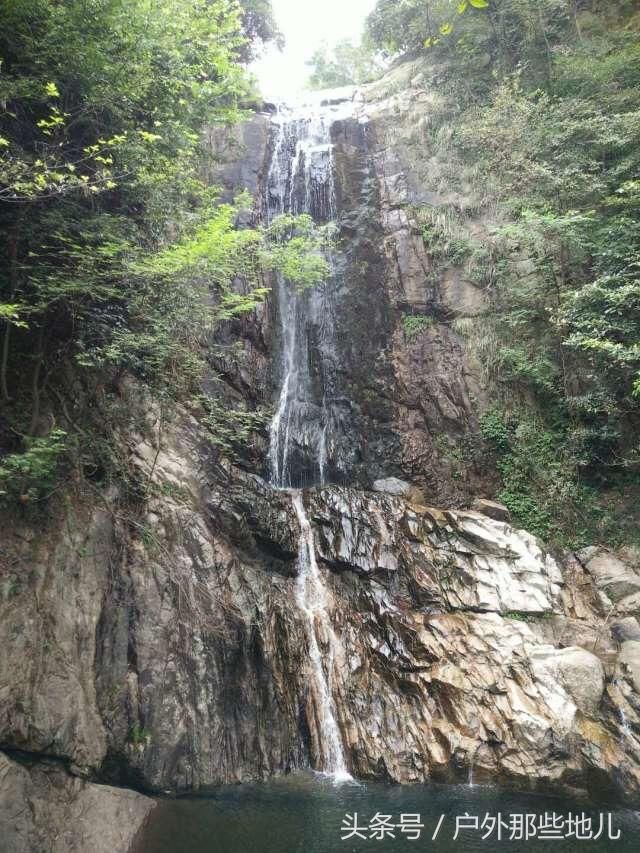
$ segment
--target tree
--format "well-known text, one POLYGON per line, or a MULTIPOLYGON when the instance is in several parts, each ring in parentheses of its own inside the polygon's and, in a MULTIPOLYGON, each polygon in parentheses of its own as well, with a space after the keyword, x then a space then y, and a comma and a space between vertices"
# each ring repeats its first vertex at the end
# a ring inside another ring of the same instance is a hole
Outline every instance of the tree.
POLYGON ((383 65, 375 56, 370 43, 365 39, 358 45, 354 45, 352 41, 346 40, 339 41, 332 49, 325 43, 317 49, 310 60, 306 64, 313 70, 307 82, 308 87, 315 90, 338 87, 353 84, 358 85, 376 78, 382 71, 383 65))
POLYGON ((255 57, 257 51, 262 46, 272 41, 282 47, 283 37, 278 28, 272 7, 271 0, 240 0, 242 29, 247 41, 242 53, 245 62, 255 57))

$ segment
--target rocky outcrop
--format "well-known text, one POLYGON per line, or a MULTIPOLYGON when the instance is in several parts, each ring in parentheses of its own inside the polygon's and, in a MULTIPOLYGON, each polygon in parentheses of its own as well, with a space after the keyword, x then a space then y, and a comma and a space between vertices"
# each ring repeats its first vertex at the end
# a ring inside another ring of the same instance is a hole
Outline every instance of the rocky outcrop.
POLYGON ((153 800, 131 791, 87 783, 78 778, 69 776, 62 767, 52 762, 30 766, 13 761, 0 752, 0 846, 8 853, 85 853, 128 853, 151 810, 156 806, 153 800))
MULTIPOLYGON (((491 497, 497 489, 497 477, 479 432, 478 418, 488 404, 480 368, 453 326, 453 319, 476 315, 484 309, 484 293, 455 266, 443 266, 429 254, 412 208, 416 203, 435 204, 443 198, 440 185, 425 189, 419 162, 424 154, 405 144, 429 102, 429 96, 406 80, 404 97, 374 86, 355 94, 351 117, 344 115, 331 125, 336 183, 337 242, 336 267, 341 283, 336 292, 336 360, 339 370, 341 431, 335 437, 348 464, 349 482, 368 487, 375 481, 392 477, 408 481, 437 506, 468 507, 476 496, 491 497)), ((271 408, 278 395, 280 377, 275 356, 279 348, 277 287, 264 308, 242 321, 232 321, 217 334, 232 358, 217 357, 212 365, 225 382, 215 387, 229 405, 249 404, 250 408, 271 408)), ((256 197, 256 218, 263 214, 269 159, 278 140, 266 114, 259 114, 229 137, 216 133, 209 139, 220 165, 209 177, 223 186, 227 197, 233 187, 247 187, 256 197), (241 154, 241 167, 233 158, 241 154)), ((267 474, 265 430, 257 432, 245 450, 243 463, 255 473, 267 474)), ((318 359, 312 343, 321 332, 308 317, 311 373, 318 359)), ((333 472, 333 479, 345 480, 344 470, 333 472)))
POLYGON ((599 547, 590 547, 579 552, 577 556, 594 579, 603 604, 610 611, 617 616, 640 616, 640 574, 636 571, 635 567, 624 561, 608 549, 599 547))
POLYGON ((511 522, 511 516, 507 507, 500 503, 482 498, 477 498, 472 505, 472 509, 498 521, 511 522))
MULTIPOLYGON (((3 598, 0 623, 6 663, 0 684, 1 740, 4 746, 64 760, 75 774, 156 790, 184 791, 215 783, 255 780, 319 762, 304 622, 294 604, 300 528, 289 495, 236 468, 215 464, 194 420, 184 414, 163 428, 159 447, 152 417, 147 432, 131 439, 131 460, 153 495, 137 516, 110 494, 70 506, 45 538, 27 534, 24 525, 8 535, 19 578, 3 598), (26 678, 18 689, 15 668, 21 667, 26 678)), ((475 511, 441 511, 389 494, 332 486, 304 493, 320 568, 329 594, 329 615, 339 649, 328 672, 349 767, 358 775, 406 782, 464 777, 473 762, 475 775, 524 786, 598 790, 603 783, 628 797, 637 796, 640 779, 640 748, 635 641, 625 641, 619 654, 592 576, 578 561, 561 564, 531 535, 475 511)))

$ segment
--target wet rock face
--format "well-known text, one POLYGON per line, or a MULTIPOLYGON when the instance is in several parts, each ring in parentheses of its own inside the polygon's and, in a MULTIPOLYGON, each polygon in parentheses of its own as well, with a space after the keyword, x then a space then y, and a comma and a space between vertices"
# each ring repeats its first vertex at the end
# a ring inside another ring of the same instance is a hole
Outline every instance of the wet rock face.
MULTIPOLYGON (((300 767, 321 765, 316 705, 304 621, 294 602, 300 527, 289 496, 232 467, 213 467, 195 422, 186 417, 164 427, 161 448, 153 444, 157 429, 131 440, 132 463, 154 484, 154 495, 142 515, 128 517, 111 495, 99 507, 72 507, 46 548, 22 540, 22 559, 31 569, 1 606, 5 667, 0 684, 3 715, 0 736, 3 745, 67 760, 73 773, 158 790, 188 790, 211 784, 262 779, 300 767), (91 625, 73 578, 72 546, 87 557, 81 575, 94 605, 91 625), (66 554, 67 588, 46 596, 62 554, 66 554), (15 669, 24 669, 27 683, 17 693, 15 669)), ((392 495, 330 485, 303 494, 320 570, 328 595, 327 615, 335 638, 333 655, 326 654, 330 637, 320 629, 318 639, 350 770, 358 775, 406 782, 464 778, 472 762, 475 776, 526 786, 589 788, 603 779, 630 797, 637 796, 640 774, 637 642, 625 641, 619 654, 599 602, 594 579, 581 564, 560 565, 532 536, 477 512, 441 511, 392 495)))
MULTIPOLYGON (((336 458, 327 460, 331 480, 369 486, 376 480, 397 477, 422 490, 434 506, 468 507, 476 496, 492 497, 498 481, 479 434, 478 416, 488 404, 479 369, 466 351, 463 339, 453 331, 452 319, 480 314, 484 308, 482 292, 453 268, 437 271, 410 208, 413 203, 436 203, 439 197, 433 188, 420 186, 419 161, 426 154, 409 149, 403 141, 414 112, 398 112, 397 105, 369 90, 364 99, 354 103, 351 117, 336 119, 331 126, 338 235, 335 276, 335 380, 330 394, 335 408, 336 458)), ((278 364, 283 344, 279 321, 281 296, 276 285, 265 307, 217 333, 225 346, 239 337, 242 343, 228 363, 217 357, 212 366, 224 380, 223 395, 232 405, 243 399, 253 407, 276 407, 282 378, 278 364)), ((265 217, 265 198, 272 198, 269 181, 276 144, 268 115, 258 115, 229 138, 212 134, 211 145, 221 164, 209 177, 225 187, 249 188, 256 198, 256 215, 265 217)), ((267 435, 257 434, 243 462, 252 471, 265 474, 267 435)), ((319 360, 311 298, 307 300, 307 357, 312 375, 319 360)), ((308 469, 309 441, 298 448, 299 482, 315 482, 314 472, 308 469)), ((308 423, 318 418, 313 406, 306 415, 308 423)), ((306 434, 301 420, 300 435, 306 434)))
MULTIPOLYGON (((365 104, 352 120, 337 122, 332 132, 335 147, 340 235, 346 258, 345 288, 339 303, 341 362, 354 415, 360 459, 349 482, 367 484, 379 479, 400 478, 423 490, 431 503, 442 506, 468 506, 476 494, 492 495, 496 485, 495 474, 483 461, 477 417, 485 402, 477 368, 467 359, 461 339, 451 330, 450 318, 465 315, 467 296, 454 306, 462 285, 456 289, 449 278, 437 279, 418 228, 408 210, 415 197, 410 188, 413 164, 397 150, 397 119, 384 104, 365 104), (406 317, 423 320, 417 332, 406 333, 406 317)), ((473 314, 478 312, 476 291, 473 314)))
POLYGON ((257 195, 262 174, 264 170, 270 123, 270 113, 258 112, 246 121, 232 127, 215 125, 205 133, 205 143, 211 155, 211 161, 205 176, 209 183, 222 188, 222 199, 231 203, 240 189, 246 189, 253 195, 257 195))

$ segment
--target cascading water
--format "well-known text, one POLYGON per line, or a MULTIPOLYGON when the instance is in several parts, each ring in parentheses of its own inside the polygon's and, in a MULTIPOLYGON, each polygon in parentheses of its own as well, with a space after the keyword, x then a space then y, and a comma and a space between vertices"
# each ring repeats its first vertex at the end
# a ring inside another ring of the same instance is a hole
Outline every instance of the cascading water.
MULTIPOLYGON (((321 483, 344 475, 344 424, 349 416, 349 406, 340 392, 336 334, 336 292, 340 285, 340 257, 330 250, 325 256, 331 271, 326 281, 306 292, 300 292, 280 275, 276 282, 276 304, 279 320, 280 353, 276 363, 279 374, 279 391, 276 412, 271 424, 269 460, 271 482, 280 488, 299 487, 321 483)), ((264 212, 268 221, 281 214, 309 214, 317 224, 330 224, 336 219, 336 202, 331 124, 345 113, 345 105, 323 106, 319 104, 295 108, 280 107, 273 120, 275 132, 272 156, 265 187, 264 212)))
MULTIPOLYGON (((620 723, 620 727, 623 740, 632 737, 633 733, 625 712, 621 706, 617 706, 620 723)), ((612 687, 617 690, 619 690, 619 683, 616 677, 612 682, 612 687)))
MULTIPOLYGON (((328 478, 345 471, 340 452, 340 426, 345 417, 345 404, 339 393, 336 346, 335 292, 339 282, 339 262, 334 254, 329 253, 326 258, 332 273, 326 281, 303 294, 279 275, 276 292, 280 339, 280 387, 276 412, 271 423, 269 457, 271 482, 275 487, 292 489, 293 503, 300 527, 298 570, 295 599, 305 626, 309 651, 311 686, 316 724, 317 760, 323 771, 337 780, 350 780, 331 685, 338 642, 329 617, 327 592, 316 558, 313 529, 307 516, 300 487, 325 483, 328 478)), ((265 216, 269 222, 279 214, 309 214, 318 225, 328 223, 336 219, 336 207, 331 123, 337 118, 336 108, 317 106, 292 110, 281 106, 274 118, 275 141, 265 189, 265 216)))
POLYGON ((298 491, 293 494, 293 503, 301 529, 296 587, 296 603, 304 618, 309 647, 309 654, 316 696, 316 712, 318 719, 318 738, 324 770, 338 780, 347 780, 351 778, 348 772, 340 730, 336 718, 336 710, 329 679, 325 674, 318 636, 325 637, 329 648, 327 671, 332 673, 337 640, 328 615, 326 590, 317 563, 313 530, 306 514, 302 492, 298 491))

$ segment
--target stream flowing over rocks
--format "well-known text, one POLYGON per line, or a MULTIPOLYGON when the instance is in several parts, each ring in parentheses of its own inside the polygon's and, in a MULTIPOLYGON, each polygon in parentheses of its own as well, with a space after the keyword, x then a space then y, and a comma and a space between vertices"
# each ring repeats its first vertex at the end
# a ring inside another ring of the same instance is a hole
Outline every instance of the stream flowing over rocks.
POLYGON ((86 489, 41 527, 3 518, 5 552, 0 603, 0 834, 12 850, 127 851, 154 802, 142 793, 194 791, 210 785, 263 780, 301 768, 402 783, 481 780, 528 789, 604 795, 635 803, 640 794, 640 571, 636 556, 597 545, 575 554, 553 554, 533 536, 512 526, 507 510, 495 502, 497 474, 479 436, 478 417, 489 405, 481 373, 449 321, 483 311, 483 293, 454 269, 436 281, 409 207, 442 191, 419 183, 415 150, 406 142, 416 115, 428 112, 429 97, 406 65, 390 74, 406 76, 398 96, 388 81, 301 109, 259 113, 230 135, 210 134, 220 165, 210 178, 230 193, 245 185, 255 196, 255 217, 308 211, 319 223, 335 222, 337 236, 329 280, 313 292, 295 293, 283 279, 274 280, 267 304, 220 333, 243 344, 226 362, 212 356, 212 369, 224 379, 225 404, 270 405, 275 416, 233 463, 213 448, 195 413, 179 410, 167 419, 132 379, 121 390, 140 414, 140 432, 120 436, 135 474, 152 495, 133 521, 121 494, 86 489), (416 337, 402 333, 405 314, 430 318, 416 337), (462 471, 451 448, 462 443, 478 450, 462 471))

